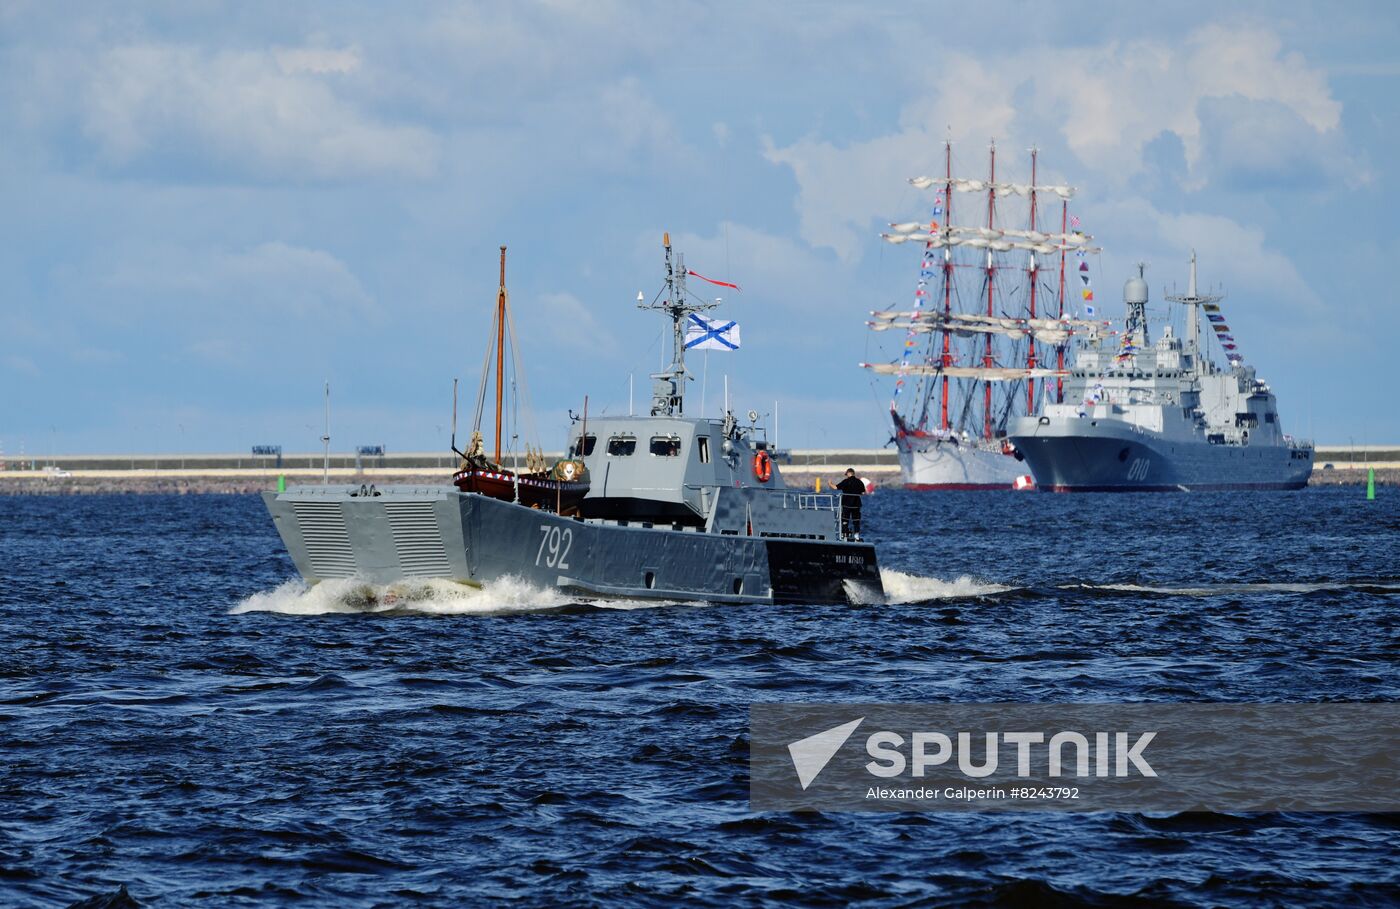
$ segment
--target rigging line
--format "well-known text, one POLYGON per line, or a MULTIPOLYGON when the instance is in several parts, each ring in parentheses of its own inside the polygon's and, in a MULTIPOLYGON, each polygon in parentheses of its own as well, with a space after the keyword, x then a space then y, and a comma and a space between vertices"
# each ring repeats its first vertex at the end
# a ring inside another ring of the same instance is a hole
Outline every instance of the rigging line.
MULTIPOLYGON (((650 377, 653 373, 646 363, 649 358, 650 352, 658 343, 664 343, 665 336, 670 333, 670 328, 663 328, 640 353, 630 369, 631 373, 650 377)), ((666 365, 663 360, 661 369, 665 369, 666 365)), ((664 348, 662 354, 664 359, 664 348)), ((650 404, 648 399, 648 409, 650 404)))
POLYGON ((476 403, 476 410, 473 423, 473 432, 480 432, 485 404, 485 397, 494 348, 494 342, 498 329, 496 324, 497 317, 493 306, 492 329, 488 337, 487 347, 481 370, 481 376, 476 403))
POLYGON ((725 275, 729 275, 729 246, 729 221, 724 221, 724 271, 725 275))
POLYGON ((960 433, 967 433, 967 426, 972 414, 971 401, 977 390, 977 381, 968 381, 964 383, 964 392, 959 410, 959 417, 957 429, 960 433))
POLYGON ((1017 379, 1008 383, 1002 411, 996 425, 1000 429, 1004 430, 1015 405, 1022 397, 1021 393, 1025 379, 1017 379))
MULTIPOLYGON (((528 374, 525 369, 515 328, 512 309, 507 305, 506 318, 511 361, 512 387, 518 386, 516 407, 523 405, 525 415, 524 436, 527 442, 533 442, 537 447, 540 443, 540 437, 537 426, 534 421, 533 401, 528 388, 528 374)), ((518 432, 522 428, 517 421, 516 428, 518 432)))

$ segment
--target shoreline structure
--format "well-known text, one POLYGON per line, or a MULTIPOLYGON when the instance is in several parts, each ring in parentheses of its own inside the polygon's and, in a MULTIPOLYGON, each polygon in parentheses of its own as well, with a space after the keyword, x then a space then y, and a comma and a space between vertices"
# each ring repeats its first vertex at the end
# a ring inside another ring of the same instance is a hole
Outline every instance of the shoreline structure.
MULTIPOLYGON (((0 494, 157 493, 251 493, 274 488, 280 475, 291 481, 314 483, 324 472, 324 453, 297 453, 278 457, 243 454, 157 454, 69 455, 6 460, 0 468, 0 494)), ((899 466, 894 449, 802 449, 779 453, 779 461, 791 485, 811 487, 820 476, 825 486, 850 466, 878 487, 899 485, 899 466)), ((378 456, 330 455, 330 483, 387 485, 394 483, 449 484, 457 459, 452 454, 406 453, 378 456)), ((1400 486, 1400 445, 1319 446, 1310 485, 1365 484, 1368 468, 1375 468, 1377 483, 1400 486)))

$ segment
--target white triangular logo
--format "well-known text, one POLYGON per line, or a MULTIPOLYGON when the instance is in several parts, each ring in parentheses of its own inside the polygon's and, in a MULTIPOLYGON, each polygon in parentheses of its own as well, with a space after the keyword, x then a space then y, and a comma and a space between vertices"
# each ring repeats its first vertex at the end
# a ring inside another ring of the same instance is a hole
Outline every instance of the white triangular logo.
POLYGON ((807 789, 832 758, 863 721, 863 717, 788 744, 788 749, 803 790, 807 789))

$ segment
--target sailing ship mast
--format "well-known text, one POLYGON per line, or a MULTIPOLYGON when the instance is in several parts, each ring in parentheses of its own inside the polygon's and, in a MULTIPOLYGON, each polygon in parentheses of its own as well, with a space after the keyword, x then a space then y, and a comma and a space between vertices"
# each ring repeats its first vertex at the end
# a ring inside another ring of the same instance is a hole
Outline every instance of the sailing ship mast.
POLYGON ((1020 401, 1017 382, 1028 382, 1024 405, 1031 412, 1037 404, 1035 381, 1056 377, 1055 397, 1063 397, 1064 347, 1069 335, 1089 323, 1065 317, 1065 271, 1067 250, 1088 250, 1089 235, 1068 232, 1067 200, 1063 203, 1060 233, 1043 233, 1039 211, 1040 194, 1048 191, 1066 200, 1074 194, 1071 186, 1039 184, 1038 149, 1031 148, 1031 183, 997 182, 995 142, 989 146, 989 172, 986 180, 955 179, 951 170, 951 143, 945 142, 945 172, 941 179, 920 177, 909 180, 916 188, 940 190, 932 220, 892 223, 882 238, 891 243, 923 241, 921 277, 912 312, 875 312, 870 326, 876 330, 907 328, 908 336, 898 364, 862 364, 876 372, 898 376, 891 408, 898 416, 898 399, 907 377, 920 377, 915 393, 919 406, 907 413, 918 425, 899 417, 896 425, 927 432, 935 382, 940 384, 937 426, 943 435, 966 429, 975 417, 976 384, 981 383, 982 436, 989 441, 1020 401), (999 254, 1014 250, 1027 251, 1028 301, 1019 314, 997 312, 999 254), (985 307, 978 313, 953 310, 955 268, 971 266, 982 272, 985 282, 985 307), (974 227, 951 224, 954 191, 986 193, 987 214, 984 225, 974 227), (1049 318, 1042 315, 1039 288, 1042 256, 1060 252, 1060 277, 1056 312, 1049 318), (998 226, 998 200, 1016 194, 1029 199, 1027 228, 1017 229, 998 226), (933 271, 933 250, 942 250, 943 306, 924 309, 926 283, 933 271), (1011 344, 1028 341, 1023 366, 1018 352, 1013 360, 1005 359, 993 343, 992 334, 1004 334, 1011 344), (956 365, 952 334, 965 338, 982 335, 967 351, 975 365, 956 365), (953 246, 966 246, 985 254, 978 264, 954 262, 953 246), (921 332, 938 332, 919 363, 915 338, 921 332), (1009 381, 1004 406, 999 418, 992 385, 1009 381), (949 383, 956 378, 970 380, 955 405, 949 383), (1048 364, 1044 344, 1057 348, 1053 367, 1048 364))
MULTIPOLYGON (((1031 155, 1031 185, 1029 199, 1029 228, 1032 233, 1036 232, 1037 198, 1037 167, 1038 149, 1033 147, 1030 151, 1031 155)), ((1033 321, 1036 317, 1037 272, 1038 268, 1035 251, 1031 251, 1028 258, 1029 300, 1029 316, 1033 321)), ((1026 365, 1028 370, 1033 370, 1036 364, 1035 347, 1035 338, 1033 334, 1028 337, 1028 347, 1026 365)), ((1035 405, 1035 379, 1031 378, 1027 382, 1027 414, 1033 413, 1035 405)))
MULTIPOLYGON (((996 188, 995 154, 996 149, 994 140, 989 149, 990 164, 989 169, 987 229, 989 233, 994 231, 996 188)), ((995 269, 993 252, 990 245, 986 250, 987 315, 989 319, 994 317, 994 283, 995 269)), ((984 382, 984 438, 992 439, 992 385, 989 377, 984 382)), ((986 333, 984 340, 983 366, 989 370, 994 364, 992 353, 992 334, 986 333)))
MULTIPOLYGON (((1065 311, 1066 268, 1067 249, 1063 247, 1060 250, 1060 259, 1058 295, 1058 318, 1064 320, 1065 311)), ((1063 379, 1066 344, 1061 344, 1057 346, 1056 370, 1060 375, 1056 375, 1056 403, 1064 403, 1064 383, 1063 379)), ((1067 235, 1068 223, 1068 199, 1064 198, 1062 202, 1062 216, 1061 235, 1067 235)))
POLYGON ((520 470, 517 450, 512 446, 512 465, 508 470, 502 463, 502 444, 505 434, 504 398, 507 380, 505 367, 508 332, 511 361, 510 383, 516 423, 523 405, 528 420, 529 407, 520 366, 520 354, 510 313, 505 278, 507 246, 501 245, 500 249, 498 289, 494 314, 494 334, 489 337, 482 366, 470 447, 465 452, 457 451, 455 445, 457 397, 455 379, 453 398, 453 450, 462 458, 452 482, 460 490, 564 514, 576 512, 579 502, 589 489, 586 467, 581 461, 559 460, 551 469, 539 448, 532 446, 528 435, 524 447, 524 472, 520 470), (486 398, 493 356, 495 360, 494 379, 495 434, 492 460, 488 459, 481 429, 487 406, 486 398))
MULTIPOLYGON (((945 371, 941 383, 941 419, 940 428, 946 433, 949 429, 948 403, 949 391, 946 369, 952 364, 950 348, 951 333, 946 327, 941 336, 943 345, 941 363, 945 371)), ((945 224, 951 224, 952 214, 953 186, 951 172, 951 142, 945 140, 945 177, 944 210, 945 224)), ((951 292, 953 277, 953 264, 951 247, 945 245, 943 250, 944 258, 944 303, 945 321, 951 321, 951 292)))

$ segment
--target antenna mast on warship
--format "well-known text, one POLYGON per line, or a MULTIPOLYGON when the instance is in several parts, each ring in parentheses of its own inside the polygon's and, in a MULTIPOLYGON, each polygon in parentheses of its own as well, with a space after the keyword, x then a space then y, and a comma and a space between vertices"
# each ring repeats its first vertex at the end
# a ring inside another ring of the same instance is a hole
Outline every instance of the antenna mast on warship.
POLYGON ((686 288, 686 271, 683 254, 675 254, 675 263, 668 231, 663 236, 666 275, 664 288, 650 304, 639 303, 638 308, 664 311, 672 319, 673 337, 673 357, 670 366, 664 371, 653 375, 653 398, 650 412, 652 416, 683 416, 684 383, 688 375, 684 362, 686 319, 692 313, 711 310, 720 305, 718 301, 705 301, 691 295, 686 288))
POLYGON ((1192 365, 1196 367, 1204 366, 1206 359, 1202 354, 1200 340, 1200 309, 1203 305, 1216 303, 1223 299, 1223 295, 1209 294, 1202 296, 1198 294, 1196 253, 1193 248, 1191 255, 1188 289, 1186 295, 1174 294, 1167 294, 1164 299, 1189 307, 1187 324, 1188 328, 1187 347, 1192 359, 1192 365))

